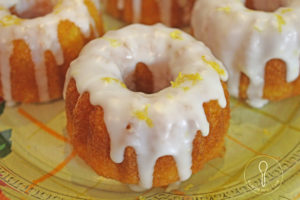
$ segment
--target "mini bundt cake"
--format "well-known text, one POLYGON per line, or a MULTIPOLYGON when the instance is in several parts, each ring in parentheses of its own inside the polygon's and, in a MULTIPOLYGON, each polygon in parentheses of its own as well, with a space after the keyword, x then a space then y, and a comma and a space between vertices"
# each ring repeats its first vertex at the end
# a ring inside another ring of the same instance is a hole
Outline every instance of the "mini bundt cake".
POLYGON ((211 49, 215 56, 223 62, 229 73, 229 79, 228 86, 230 94, 245 100, 251 105, 255 107, 261 107, 269 101, 275 101, 291 97, 300 94, 300 78, 299 74, 300 70, 300 26, 298 26, 300 15, 300 1, 296 0, 222 0, 202 0, 197 2, 194 8, 192 16, 192 27, 195 37, 203 42, 211 49))
POLYGON ((200 42, 180 30, 168 28, 159 24, 154 26, 138 25, 131 25, 117 31, 108 32, 103 38, 92 41, 83 50, 78 58, 72 63, 67 75, 65 90, 67 121, 67 129, 73 146, 78 155, 90 165, 99 175, 117 180, 129 184, 138 185, 143 188, 148 188, 168 185, 177 181, 185 180, 201 169, 206 162, 224 153, 224 137, 228 129, 230 116, 229 101, 226 87, 227 73, 220 62, 213 57, 209 50, 200 42))
POLYGON ((0 94, 8 103, 19 102, 31 103, 36 102, 44 102, 56 99, 61 98, 62 94, 66 71, 71 61, 76 58, 84 45, 90 40, 103 33, 100 11, 100 5, 98 1, 94 0, 29 0, 1 0, 0 6, 0 94))
POLYGON ((183 27, 189 25, 190 21, 191 11, 194 4, 195 0, 102 0, 105 9, 107 13, 128 23, 141 23, 150 25, 158 22, 162 22, 166 25, 174 27, 183 27))

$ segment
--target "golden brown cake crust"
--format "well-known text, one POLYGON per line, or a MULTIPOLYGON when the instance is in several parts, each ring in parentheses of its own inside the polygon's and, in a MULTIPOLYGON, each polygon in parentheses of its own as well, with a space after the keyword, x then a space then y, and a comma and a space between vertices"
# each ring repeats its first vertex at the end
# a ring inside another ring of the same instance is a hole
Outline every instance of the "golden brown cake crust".
MULTIPOLYGON (((25 102, 29 102, 38 99, 38 91, 36 82, 34 74, 34 64, 31 58, 31 52, 27 44, 22 40, 17 40, 13 41, 14 47, 12 56, 10 57, 11 71, 11 77, 12 97, 17 101, 24 100, 25 102)), ((2 96, 1 91, 0 96, 2 96)))
MULTIPOLYGON (((119 164, 113 162, 110 157, 110 140, 103 117, 104 112, 101 106, 95 106, 91 105, 88 91, 81 95, 77 91, 75 79, 71 79, 67 86, 66 93, 66 101, 67 127, 71 142, 80 157, 88 163, 99 175, 117 180, 124 183, 131 184, 138 184, 139 180, 138 171, 135 152, 133 148, 127 146, 125 153, 123 162, 119 164)), ((193 161, 192 168, 192 172, 195 173, 201 169, 205 163, 212 159, 221 155, 224 151, 224 137, 228 129, 230 116, 229 97, 226 85, 223 83, 224 90, 226 95, 227 103, 227 107, 223 109, 219 105, 217 101, 212 101, 204 104, 205 111, 210 127, 210 134, 204 138, 199 130, 193 142, 193 150, 192 155, 193 161)), ((157 160, 154 171, 153 187, 165 186, 171 183, 175 182, 179 179, 175 162, 172 156, 164 156, 157 160)))
MULTIPOLYGON (((50 100, 53 100, 61 98, 63 89, 66 72, 70 64, 79 54, 86 43, 95 38, 95 33, 92 32, 88 38, 85 38, 81 32, 80 28, 78 27, 72 22, 68 20, 63 20, 58 23, 57 33, 60 45, 62 49, 64 58, 64 63, 59 66, 56 61, 52 52, 48 50, 44 52, 45 62, 48 81, 48 89, 50 100)), ((41 101, 38 92, 38 86, 35 79, 35 69, 31 54, 31 51, 28 44, 23 40, 13 40, 13 52, 10 58, 10 66, 4 66, 7 67, 11 67, 11 90, 13 101, 27 103, 36 103, 41 101)), ((90 14, 95 22, 99 34, 102 35, 104 32, 100 14, 94 4, 89 0, 83 0, 88 9, 90 14)), ((0 97, 4 95, 2 83, 0 79, 0 97)))
MULTIPOLYGON (((286 80, 287 75, 286 68, 286 63, 280 59, 273 59, 268 62, 267 63, 265 67, 265 82, 264 89, 263 98, 274 101, 276 101, 284 99, 295 96, 300 95, 300 75, 295 81, 288 83, 286 80)), ((242 74, 240 80, 240 86, 239 90, 240 92, 239 94, 240 98, 244 100, 247 99, 247 92, 249 84, 249 78, 244 74, 242 74)))
MULTIPOLYGON (((123 10, 118 9, 118 0, 109 0, 105 2, 107 2, 106 11, 108 13, 111 15, 128 23, 133 23, 134 19, 133 12, 134 14, 133 7, 133 0, 124 0, 124 6, 123 10)), ((161 19, 162 13, 160 13, 159 4, 158 6, 157 0, 142 0, 141 11, 141 16, 140 23, 146 24, 148 25, 152 25, 156 23, 161 22, 161 19)), ((170 26, 173 27, 183 27, 189 25, 185 22, 190 20, 183 20, 185 19, 183 18, 187 16, 182 16, 184 12, 184 10, 179 4, 177 0, 173 0, 170 13, 173 15, 169 18, 171 19, 170 26)), ((187 10, 191 11, 194 4, 195 0, 188 0, 188 4, 186 6, 187 10)))

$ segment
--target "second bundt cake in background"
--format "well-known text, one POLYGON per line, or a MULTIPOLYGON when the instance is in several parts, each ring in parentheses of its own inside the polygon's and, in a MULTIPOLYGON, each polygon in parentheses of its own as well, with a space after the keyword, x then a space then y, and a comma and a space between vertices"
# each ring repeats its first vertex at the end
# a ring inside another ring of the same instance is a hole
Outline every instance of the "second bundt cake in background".
POLYGON ((85 44, 103 33, 102 23, 100 13, 100 5, 98 0, 33 0, 21 1, 1 0, 0 6, 0 94, 8 104, 15 102, 23 102, 27 103, 40 102, 45 102, 56 99, 61 98, 65 76, 67 70, 71 61, 77 57, 80 51, 85 44))
POLYGON ((231 95, 245 100, 251 105, 255 107, 261 107, 269 101, 274 101, 300 95, 300 28, 299 24, 300 14, 300 1, 298 0, 236 0, 199 0, 195 5, 192 18, 192 27, 195 37, 203 42, 211 49, 215 56, 223 62, 229 73, 229 79, 228 84, 231 95))

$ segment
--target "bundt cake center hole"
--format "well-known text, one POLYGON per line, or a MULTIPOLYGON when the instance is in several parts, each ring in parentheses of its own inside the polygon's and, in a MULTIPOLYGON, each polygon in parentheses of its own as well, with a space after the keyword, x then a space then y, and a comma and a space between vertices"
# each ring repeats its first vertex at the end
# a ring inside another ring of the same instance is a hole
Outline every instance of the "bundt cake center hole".
POLYGON ((273 12, 282 7, 283 7, 287 6, 285 0, 246 0, 245 2, 245 6, 250 9, 252 10, 259 11, 269 12, 273 12))
POLYGON ((140 62, 135 66, 135 70, 125 78, 125 83, 128 89, 135 92, 142 92, 148 94, 152 94, 164 89, 170 86, 170 82, 172 81, 172 78, 170 74, 169 67, 164 63, 158 63, 151 65, 147 66, 144 62, 140 62))
POLYGON ((37 1, 32 1, 26 2, 28 1, 22 1, 15 6, 10 9, 11 13, 19 17, 20 18, 27 19, 31 19, 44 16, 52 12, 55 6, 58 2, 58 0, 35 0, 37 1))

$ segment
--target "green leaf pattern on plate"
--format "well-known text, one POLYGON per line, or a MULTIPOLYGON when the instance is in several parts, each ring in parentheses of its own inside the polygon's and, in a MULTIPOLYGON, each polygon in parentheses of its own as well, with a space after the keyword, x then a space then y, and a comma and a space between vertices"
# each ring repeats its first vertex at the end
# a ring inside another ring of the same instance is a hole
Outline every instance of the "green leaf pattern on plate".
POLYGON ((0 96, 0 116, 4 111, 5 105, 5 101, 3 101, 3 100, 0 96))
POLYGON ((11 142, 10 137, 11 139, 12 130, 10 129, 9 130, 1 131, 0 132, 0 158, 3 158, 7 156, 7 155, 11 153, 11 142))

